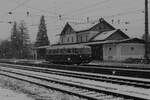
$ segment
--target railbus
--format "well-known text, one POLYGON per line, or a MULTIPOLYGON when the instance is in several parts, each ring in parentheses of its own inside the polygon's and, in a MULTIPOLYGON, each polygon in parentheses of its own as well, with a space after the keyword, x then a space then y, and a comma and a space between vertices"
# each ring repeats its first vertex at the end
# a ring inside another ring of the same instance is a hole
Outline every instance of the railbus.
POLYGON ((81 44, 74 44, 70 45, 54 45, 47 48, 46 59, 48 61, 52 63, 58 63, 67 64, 65 63, 70 64, 74 64, 87 63, 92 60, 91 53, 91 48, 90 46, 86 46, 81 44))

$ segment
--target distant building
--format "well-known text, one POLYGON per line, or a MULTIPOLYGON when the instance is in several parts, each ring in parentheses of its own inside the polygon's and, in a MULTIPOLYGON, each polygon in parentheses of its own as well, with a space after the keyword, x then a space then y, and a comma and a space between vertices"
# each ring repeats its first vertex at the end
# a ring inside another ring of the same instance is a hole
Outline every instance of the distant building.
POLYGON ((92 58, 95 60, 102 60, 104 59, 103 54, 103 44, 93 44, 97 41, 101 41, 114 40, 119 40, 128 39, 129 37, 124 33, 120 30, 119 29, 115 29, 113 26, 108 23, 102 18, 98 21, 100 22, 95 23, 79 24, 67 23, 61 33, 60 36, 59 44, 67 44, 78 43, 82 43, 86 45, 90 45, 92 49, 92 58))

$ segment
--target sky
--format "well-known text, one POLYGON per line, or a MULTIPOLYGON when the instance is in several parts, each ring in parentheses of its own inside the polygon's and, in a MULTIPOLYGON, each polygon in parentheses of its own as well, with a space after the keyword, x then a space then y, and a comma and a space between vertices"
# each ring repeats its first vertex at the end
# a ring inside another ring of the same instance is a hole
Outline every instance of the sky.
MULTIPOLYGON (((87 17, 89 17, 89 21, 92 23, 93 22, 98 21, 98 19, 102 17, 103 18, 117 29, 121 29, 124 32, 131 37, 141 37, 144 32, 144 0, 0 0, 0 31, 1 29, 0 35, 0 39, 4 40, 5 39, 10 39, 11 29, 13 25, 8 23, 10 21, 16 21, 19 23, 23 19, 26 23, 28 28, 31 41, 35 41, 38 29, 38 26, 40 22, 40 17, 44 14, 47 26, 47 32, 49 39, 51 43, 55 43, 59 40, 59 35, 66 22, 71 22, 81 24, 85 24, 87 21, 87 17), (13 12, 10 15, 9 12, 13 12), (29 15, 27 15, 27 12, 29 12, 29 15)), ((149 12, 150 14, 150 9, 149 12)))

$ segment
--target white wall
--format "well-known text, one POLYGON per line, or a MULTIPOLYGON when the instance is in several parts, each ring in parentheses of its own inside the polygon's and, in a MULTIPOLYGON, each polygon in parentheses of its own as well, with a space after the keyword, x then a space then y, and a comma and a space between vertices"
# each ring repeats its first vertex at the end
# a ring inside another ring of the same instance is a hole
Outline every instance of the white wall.
POLYGON ((104 44, 103 47, 103 56, 105 61, 124 61, 125 59, 132 58, 144 58, 144 53, 145 51, 144 44, 136 43, 122 43, 120 44, 104 44))
POLYGON ((111 61, 118 60, 116 59, 117 57, 117 45, 115 44, 104 44, 103 47, 103 54, 104 60, 111 61))
POLYGON ((136 43, 124 43, 126 44, 121 44, 117 46, 120 48, 120 57, 118 57, 118 59, 123 60, 127 59, 128 58, 144 58, 145 51, 144 44, 136 43))
POLYGON ((67 34, 60 37, 60 44, 71 43, 76 43, 77 41, 76 36, 77 35, 73 33, 71 34, 67 34), (68 40, 69 37, 69 42, 68 40), (73 38, 73 42, 72 40, 73 38))

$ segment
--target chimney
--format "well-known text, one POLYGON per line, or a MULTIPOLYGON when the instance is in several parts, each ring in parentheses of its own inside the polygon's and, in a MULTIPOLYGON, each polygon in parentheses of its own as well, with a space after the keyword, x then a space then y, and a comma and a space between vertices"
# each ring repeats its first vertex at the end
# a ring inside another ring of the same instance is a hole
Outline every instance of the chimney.
POLYGON ((89 17, 87 17, 87 23, 89 23, 89 17))
POLYGON ((102 18, 100 18, 99 20, 100 24, 104 19, 102 18))

